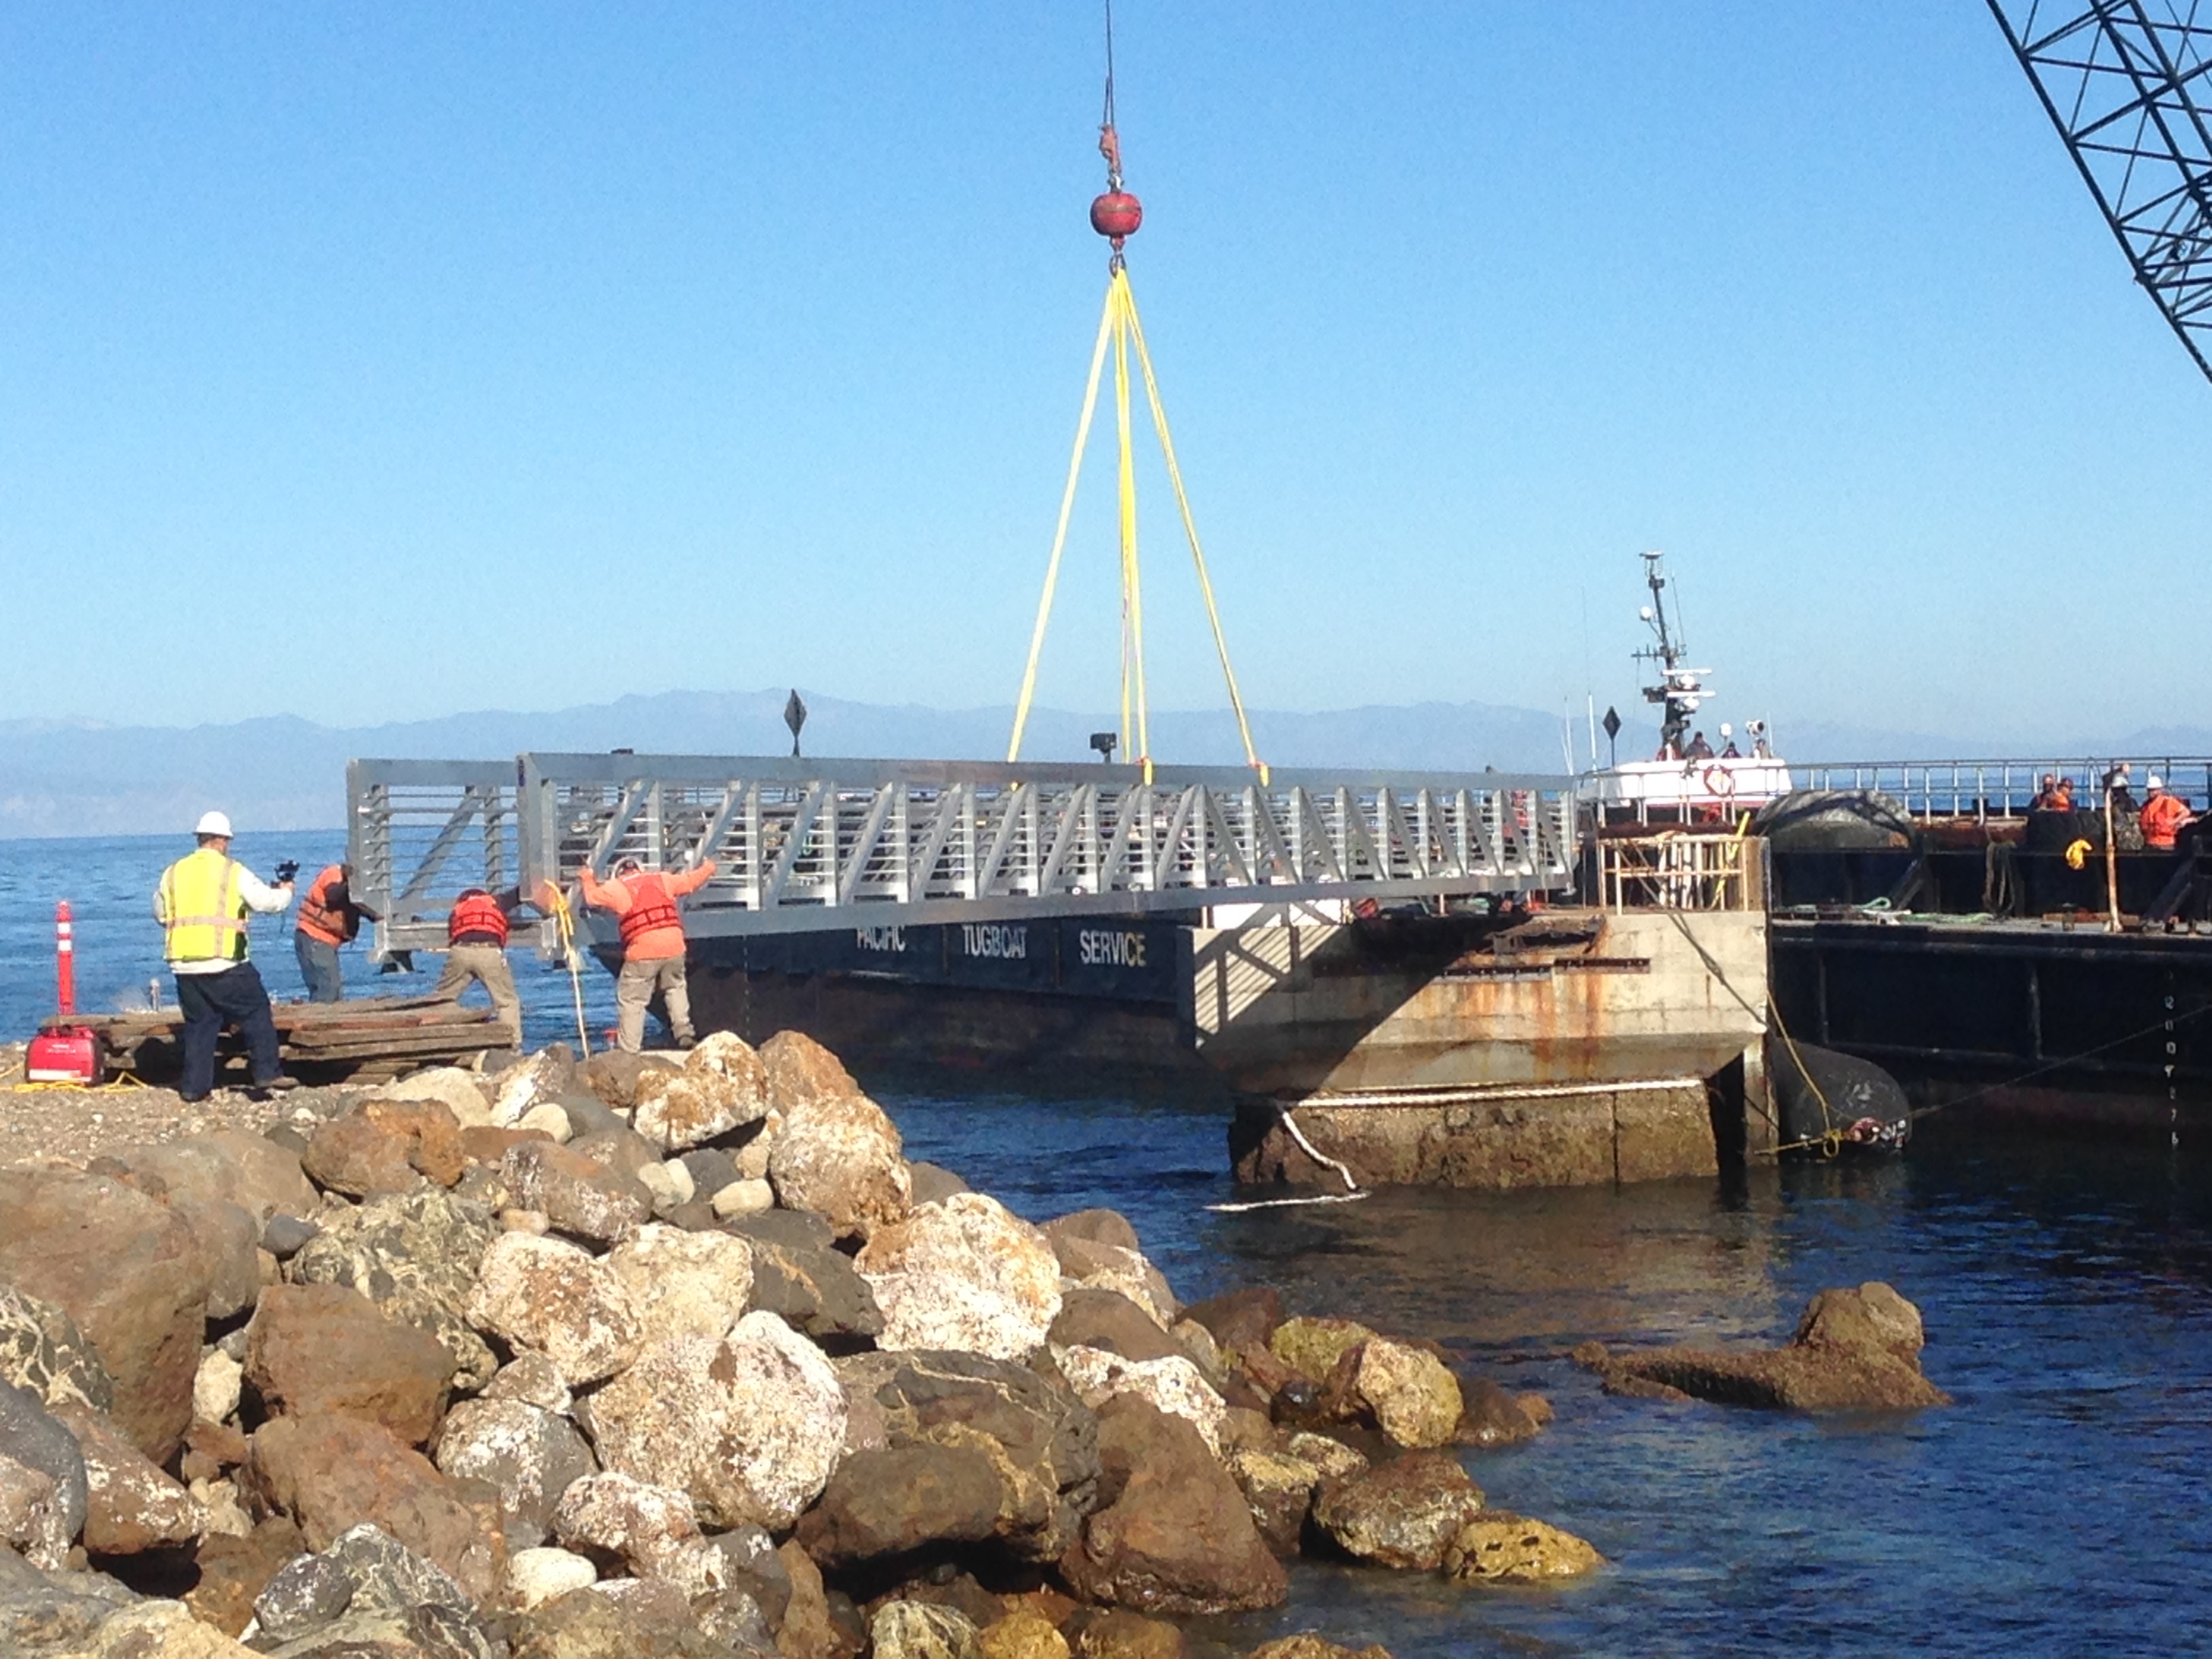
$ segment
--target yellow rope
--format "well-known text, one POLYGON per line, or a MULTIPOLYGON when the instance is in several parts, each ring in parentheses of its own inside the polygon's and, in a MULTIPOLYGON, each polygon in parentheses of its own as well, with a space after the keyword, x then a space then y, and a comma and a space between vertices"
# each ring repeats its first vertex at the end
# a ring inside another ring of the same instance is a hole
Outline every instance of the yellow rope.
POLYGON ((1136 719, 1136 758, 1147 784, 1153 780, 1149 744, 1146 675, 1145 671, 1141 578, 1137 536, 1136 493, 1133 470, 1133 434, 1130 414, 1128 354, 1133 304, 1125 269, 1115 269, 1110 286, 1116 305, 1115 352, 1115 398, 1117 416, 1120 540, 1122 569, 1125 641, 1123 702, 1124 743, 1127 739, 1130 670, 1133 668, 1136 719))
POLYGON ((1127 288, 1125 273, 1121 277, 1128 325, 1133 336, 1155 426, 1194 561, 1211 629, 1249 764, 1258 771, 1262 785, 1268 783, 1268 769, 1256 755, 1243 699, 1234 672, 1218 607, 1156 380, 1155 374, 1132 292, 1127 288))
POLYGON ((554 916, 567 968, 570 976, 581 1057, 589 1058, 591 1051, 580 978, 580 960, 574 945, 574 919, 565 891, 556 883, 548 882, 541 884, 550 896, 549 907, 554 916))
POLYGON ((1018 760, 1035 689, 1036 678, 1054 595, 1066 534, 1093 417, 1109 339, 1114 329, 1115 309, 1115 292, 1110 285, 1091 364, 1085 398, 1018 705, 1007 757, 1010 764, 1018 760))

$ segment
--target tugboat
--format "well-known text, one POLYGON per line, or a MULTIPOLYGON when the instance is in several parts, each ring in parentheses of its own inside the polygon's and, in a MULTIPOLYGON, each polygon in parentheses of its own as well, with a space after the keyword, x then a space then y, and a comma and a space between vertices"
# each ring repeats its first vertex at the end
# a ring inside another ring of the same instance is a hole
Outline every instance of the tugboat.
POLYGON ((1662 552, 1643 553, 1650 601, 1638 614, 1652 632, 1653 641, 1633 653, 1638 661, 1651 664, 1656 683, 1643 687, 1644 698, 1662 710, 1661 743, 1653 759, 1621 763, 1593 773, 1591 800, 1599 825, 1706 825, 1729 823, 1791 792, 1788 766, 1774 754, 1764 720, 1746 723, 1751 753, 1740 753, 1730 725, 1719 726, 1723 746, 1716 752, 1691 727, 1696 711, 1713 695, 1706 684, 1712 670, 1687 666, 1687 647, 1676 617, 1670 617, 1662 552))

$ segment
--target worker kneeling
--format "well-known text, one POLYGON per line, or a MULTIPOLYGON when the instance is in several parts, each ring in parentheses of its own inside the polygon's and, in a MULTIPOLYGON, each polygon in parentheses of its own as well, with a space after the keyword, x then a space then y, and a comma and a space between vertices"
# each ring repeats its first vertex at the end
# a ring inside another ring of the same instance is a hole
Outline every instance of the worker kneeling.
POLYGON ((281 1072, 278 1039, 265 987, 248 956, 247 919, 251 913, 279 914, 291 903, 294 888, 289 881, 270 887, 228 855, 233 828, 225 814, 210 811, 196 825, 197 850, 166 868, 154 894, 155 915, 165 929, 165 957, 174 976, 179 1006, 184 1015, 181 1097, 187 1104, 203 1102, 213 1089, 216 1046, 225 1024, 237 1024, 247 1044, 252 1084, 257 1091, 291 1086, 281 1072))
POLYGON ((646 1013, 656 992, 664 998, 669 1024, 678 1048, 693 1047, 695 1036, 690 1015, 685 959, 686 943, 678 901, 710 881, 717 869, 711 859, 681 874, 645 872, 636 858, 623 858, 616 867, 615 880, 603 884, 595 879, 588 863, 580 872, 583 897, 587 905, 613 912, 618 920, 624 957, 617 984, 618 1047, 626 1053, 641 1050, 646 1013))

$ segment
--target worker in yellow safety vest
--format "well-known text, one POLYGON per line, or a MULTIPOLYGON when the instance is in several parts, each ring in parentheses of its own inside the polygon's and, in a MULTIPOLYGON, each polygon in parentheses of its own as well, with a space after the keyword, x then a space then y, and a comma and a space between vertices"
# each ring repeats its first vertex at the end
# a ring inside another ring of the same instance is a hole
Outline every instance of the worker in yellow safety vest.
POLYGON ((246 1040, 255 1093, 294 1086, 281 1073, 277 1038, 265 986, 248 957, 247 920, 251 913, 281 914, 294 897, 290 881, 271 887, 228 855, 233 828, 226 814, 210 811, 196 825, 197 850, 165 869, 154 896, 155 915, 165 929, 165 956, 174 977, 179 1005, 184 1014, 181 1098, 189 1104, 204 1100, 213 1089, 216 1044, 225 1024, 236 1024, 246 1040))

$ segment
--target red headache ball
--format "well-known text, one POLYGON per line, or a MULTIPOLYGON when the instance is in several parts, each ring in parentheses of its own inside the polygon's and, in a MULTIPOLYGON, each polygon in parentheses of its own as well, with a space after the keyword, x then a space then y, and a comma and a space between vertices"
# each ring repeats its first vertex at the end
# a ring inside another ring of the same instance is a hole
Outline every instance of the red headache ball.
POLYGON ((1142 222, 1142 209, 1139 199, 1133 194, 1116 190, 1102 194, 1094 199, 1090 210, 1090 223, 1098 234, 1118 240, 1137 231, 1142 222))

